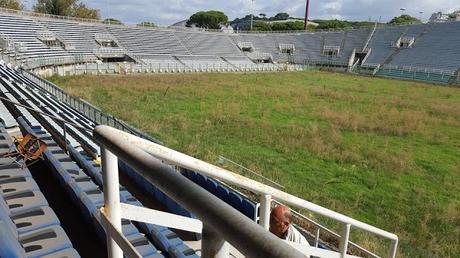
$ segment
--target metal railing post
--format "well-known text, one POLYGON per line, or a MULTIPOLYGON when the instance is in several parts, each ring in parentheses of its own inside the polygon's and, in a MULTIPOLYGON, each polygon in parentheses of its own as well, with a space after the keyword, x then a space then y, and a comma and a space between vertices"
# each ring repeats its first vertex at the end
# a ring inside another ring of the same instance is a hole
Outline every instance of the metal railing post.
POLYGON ((65 153, 67 153, 68 155, 67 144, 67 136, 66 123, 64 122, 62 122, 63 133, 64 139, 64 147, 65 153))
POLYGON ((395 258, 397 254, 397 252, 398 240, 392 240, 391 243, 389 255, 390 258, 395 258))
POLYGON ((202 237, 202 257, 219 258, 229 258, 229 244, 216 232, 210 226, 205 224, 203 228, 202 237))
MULTIPOLYGON (((101 147, 102 166, 104 197, 104 205, 105 211, 109 220, 115 227, 118 231, 122 231, 121 216, 119 189, 118 162, 118 158, 114 154, 105 148, 101 147)), ((111 237, 107 233, 107 243, 108 257, 115 258, 123 258, 123 253, 121 249, 111 237)))
POLYGON ((260 200, 261 204, 260 207, 260 220, 259 224, 267 230, 269 230, 270 214, 271 205, 272 197, 273 196, 269 195, 263 194, 265 195, 261 195, 261 199, 260 200))
POLYGON ((347 253, 349 238, 349 237, 351 226, 350 224, 344 224, 343 227, 340 240, 339 247, 340 258, 345 258, 347 253))
POLYGON ((314 247, 317 248, 319 243, 320 235, 320 228, 318 227, 317 226, 316 231, 315 238, 314 247))

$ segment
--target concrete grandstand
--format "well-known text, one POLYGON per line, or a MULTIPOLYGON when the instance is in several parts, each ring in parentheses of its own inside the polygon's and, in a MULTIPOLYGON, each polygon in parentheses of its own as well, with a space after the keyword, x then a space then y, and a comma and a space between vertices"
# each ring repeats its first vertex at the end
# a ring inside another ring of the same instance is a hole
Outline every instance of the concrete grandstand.
POLYGON ((52 72, 65 73, 81 71, 89 72, 163 72, 277 70, 282 70, 286 68, 284 64, 290 64, 289 69, 299 69, 298 65, 326 66, 332 64, 353 72, 372 69, 372 75, 392 76, 410 79, 427 80, 444 83, 451 83, 457 79, 460 61, 457 43, 460 26, 459 22, 396 26, 384 26, 338 31, 326 31, 279 33, 227 33, 179 30, 170 28, 147 28, 118 25, 109 25, 94 21, 83 21, 59 17, 55 18, 31 13, 3 9, 0 13, 0 46, 3 58, 21 65, 29 69, 52 72), (55 68, 62 65, 61 69, 55 68))
MULTIPOLYGON (((167 211, 165 216, 180 215, 192 224, 200 220, 202 230, 177 231, 171 226, 149 223, 141 216, 135 218, 118 217, 120 233, 117 241, 127 256, 143 257, 222 257, 222 253, 211 255, 211 249, 237 257, 257 253, 256 257, 306 257, 310 255, 318 257, 380 257, 349 240, 350 228, 360 229, 389 241, 389 257, 395 257, 399 238, 393 234, 311 203, 264 184, 258 183, 177 153, 184 159, 184 163, 154 155, 154 147, 168 154, 172 153, 157 140, 86 102, 71 96, 58 87, 38 76, 52 74, 162 72, 219 72, 301 70, 311 67, 328 67, 351 72, 454 84, 458 82, 460 59, 458 48, 460 23, 447 23, 365 28, 340 31, 298 32, 284 33, 225 33, 179 30, 168 28, 146 28, 107 24, 0 9, 0 45, 1 53, 0 74, 0 152, 7 152, 16 148, 10 137, 31 134, 46 143, 47 149, 40 164, 44 170, 50 171, 56 183, 53 187, 62 190, 62 198, 72 203, 84 229, 93 234, 102 245, 93 247, 104 254, 106 243, 110 246, 113 240, 105 234, 111 231, 105 217, 104 209, 109 210, 108 200, 113 192, 126 209, 145 208, 167 211), (192 189, 190 196, 201 196, 210 202, 202 205, 209 214, 217 214, 219 207, 233 215, 211 218, 184 197, 176 197, 175 191, 155 182, 142 170, 143 166, 133 167, 134 157, 116 159, 115 164, 126 176, 122 182, 109 185, 106 165, 108 144, 121 152, 117 141, 110 145, 105 137, 114 131, 100 125, 106 125, 119 129, 127 143, 137 142, 147 149, 157 169, 171 175, 168 182, 177 182, 192 189), (284 202, 301 209, 324 216, 343 225, 343 232, 337 233, 299 213, 296 218, 311 226, 313 230, 301 230, 312 246, 307 248, 292 247, 262 230, 268 228, 268 212, 275 201, 284 202), (240 221, 244 230, 222 229, 217 224, 227 225, 231 221, 240 221), (279 247, 279 253, 263 256, 273 246, 279 247), (213 226, 218 236, 207 230, 209 225, 213 226), (328 234, 328 239, 322 239, 323 231, 328 234), (251 233, 259 235, 251 240, 251 233), (213 235, 218 241, 208 239, 213 235), (216 246, 206 246, 208 241, 216 246)), ((51 198, 44 193, 47 181, 36 182, 29 169, 17 165, 8 158, 0 158, 0 257, 78 257, 83 256, 76 244, 86 240, 74 232, 65 231, 62 217, 50 207, 51 198)), ((109 249, 109 256, 118 257, 119 249, 109 249)), ((118 235, 112 232, 113 239, 118 235)))

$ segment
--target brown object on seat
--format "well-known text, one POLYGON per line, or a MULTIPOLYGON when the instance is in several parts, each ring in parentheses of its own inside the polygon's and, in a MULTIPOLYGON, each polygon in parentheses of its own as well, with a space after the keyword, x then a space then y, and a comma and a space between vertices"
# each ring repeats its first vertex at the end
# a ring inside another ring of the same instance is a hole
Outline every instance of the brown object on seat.
POLYGON ((43 154, 47 147, 46 143, 31 134, 27 134, 23 139, 19 140, 17 138, 13 139, 16 146, 16 150, 14 150, 12 145, 9 152, 0 156, 5 157, 21 157, 23 161, 22 166, 15 158, 14 162, 18 163, 22 168, 29 166, 25 163, 28 161, 32 161, 31 165, 38 161, 44 159, 43 154))

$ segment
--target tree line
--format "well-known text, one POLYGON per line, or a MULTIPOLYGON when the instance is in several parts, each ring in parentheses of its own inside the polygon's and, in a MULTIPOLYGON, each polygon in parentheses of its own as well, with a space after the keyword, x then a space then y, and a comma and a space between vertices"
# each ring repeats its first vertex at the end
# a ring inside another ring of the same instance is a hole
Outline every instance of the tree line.
MULTIPOLYGON (((242 30, 249 30, 251 20, 253 20, 252 30, 257 31, 287 31, 304 30, 304 21, 300 18, 291 17, 288 13, 282 12, 270 17, 263 13, 256 15, 249 14, 241 18, 237 18, 231 21, 227 18, 229 17, 222 12, 213 10, 211 11, 201 11, 194 14, 187 20, 187 26, 194 26, 211 29, 219 29, 223 26, 232 25, 232 27, 242 30)), ((372 26, 375 22, 363 21, 350 21, 334 19, 332 20, 323 20, 318 19, 310 21, 316 25, 315 26, 309 25, 308 30, 322 29, 340 29, 372 26)), ((423 23, 418 19, 408 15, 401 15, 392 19, 388 24, 416 24, 423 23)))
MULTIPOLYGON (((246 24, 246 28, 241 29, 249 29, 248 24, 252 18, 254 22, 252 29, 258 31, 284 31, 303 30, 305 22, 301 19, 292 17, 287 13, 283 12, 278 13, 271 17, 263 13, 256 15, 249 15, 229 21, 228 15, 220 11, 212 10, 210 11, 201 11, 192 15, 186 22, 187 26, 194 26, 212 29, 219 29, 223 26, 227 26, 230 24, 236 27, 240 24, 246 24)), ((101 20, 100 11, 90 7, 78 0, 38 0, 32 9, 34 12, 43 13, 61 16, 101 20)), ((354 27, 369 26, 374 23, 368 22, 362 22, 339 20, 313 20, 311 21, 319 25, 315 27, 309 26, 309 30, 320 29, 340 29, 354 27)), ((402 15, 392 19, 388 24, 412 24, 421 23, 420 19, 407 15, 402 15)), ((0 7, 5 8, 19 10, 23 10, 24 6, 20 0, 0 0, 0 7)), ((114 18, 107 18, 102 21, 109 24, 122 24, 122 22, 114 18)), ((151 27, 157 26, 153 22, 145 21, 138 24, 138 26, 151 27)))
MULTIPOLYGON (((37 0, 37 3, 32 7, 32 11, 37 13, 41 13, 61 16, 65 16, 79 18, 100 20, 100 10, 92 8, 88 6, 84 3, 78 0, 37 0)), ((24 6, 20 0, 0 0, 0 7, 5 8, 17 10, 24 10, 24 6)), ((113 18, 107 18, 102 21, 108 24, 123 24, 120 20, 113 18)), ((153 22, 145 21, 138 24, 138 26, 150 27, 154 27, 155 25, 153 22)))

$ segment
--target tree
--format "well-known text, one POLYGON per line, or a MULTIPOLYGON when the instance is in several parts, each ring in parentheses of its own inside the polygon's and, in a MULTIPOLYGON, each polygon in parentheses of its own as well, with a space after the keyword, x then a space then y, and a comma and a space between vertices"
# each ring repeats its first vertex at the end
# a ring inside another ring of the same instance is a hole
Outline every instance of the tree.
POLYGON ((253 30, 256 31, 271 31, 272 29, 271 24, 267 22, 256 22, 253 26, 253 30))
POLYGON ((317 20, 313 21, 316 22, 319 24, 317 28, 318 29, 339 29, 343 28, 352 27, 351 23, 346 21, 343 21, 335 19, 336 20, 317 20))
POLYGON ((23 8, 23 6, 19 0, 0 0, 0 7, 3 8, 19 10, 22 10, 23 8))
POLYGON ((265 20, 267 19, 267 15, 265 13, 261 13, 259 14, 260 18, 260 19, 265 20))
POLYGON ((276 22, 268 23, 270 22, 259 21, 254 24, 253 29, 255 31, 293 31, 304 30, 304 22, 300 21, 288 22, 276 22))
POLYGON ((195 25, 195 26, 208 28, 211 29, 220 29, 222 25, 227 25, 228 23, 228 18, 223 12, 217 11, 211 10, 213 11, 204 11, 198 12, 192 15, 187 22, 187 26, 195 25))
POLYGON ((72 12, 71 16, 74 17, 90 19, 98 19, 100 18, 99 11, 95 9, 89 8, 84 4, 82 3, 80 3, 76 5, 72 11, 72 12))
POLYGON ((273 31, 293 31, 304 30, 304 22, 300 21, 296 21, 292 22, 280 22, 272 23, 272 27, 271 25, 273 31))
POLYGON ((143 22, 142 22, 138 24, 137 25, 137 26, 144 27, 156 27, 156 25, 152 22, 145 21, 143 22))
POLYGON ((277 14, 273 17, 270 18, 270 20, 286 20, 290 18, 290 15, 287 13, 279 13, 277 14))
POLYGON ((391 24, 418 24, 423 23, 418 19, 409 15, 400 15, 402 16, 395 17, 388 23, 391 24))
POLYGON ((63 16, 68 16, 73 17, 84 18, 99 19, 99 11, 95 9, 90 8, 83 3, 79 2, 79 0, 37 0, 37 2, 33 9, 36 12, 49 14, 63 16))
POLYGON ((124 24, 120 21, 114 18, 107 18, 105 19, 104 19, 103 23, 110 24, 118 25, 122 25, 124 24))

